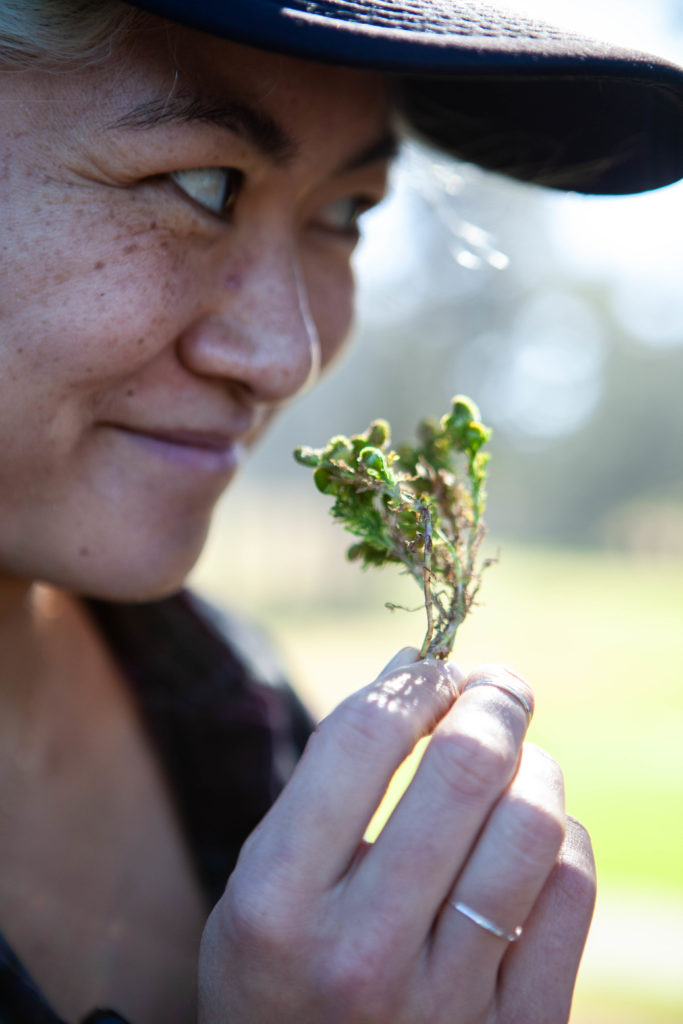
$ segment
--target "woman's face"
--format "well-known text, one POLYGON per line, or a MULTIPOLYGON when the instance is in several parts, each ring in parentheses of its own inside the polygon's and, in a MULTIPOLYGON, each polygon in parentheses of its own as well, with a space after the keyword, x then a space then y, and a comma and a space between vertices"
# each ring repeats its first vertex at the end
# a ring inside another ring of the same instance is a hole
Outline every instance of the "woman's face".
POLYGON ((177 587, 201 550, 214 503, 268 417, 334 357, 349 330, 354 292, 350 265, 357 212, 381 198, 391 141, 381 79, 372 75, 270 55, 160 24, 103 66, 58 76, 40 72, 0 74, 3 114, 0 131, 0 578, 41 579, 85 593, 121 599, 151 597, 177 587))

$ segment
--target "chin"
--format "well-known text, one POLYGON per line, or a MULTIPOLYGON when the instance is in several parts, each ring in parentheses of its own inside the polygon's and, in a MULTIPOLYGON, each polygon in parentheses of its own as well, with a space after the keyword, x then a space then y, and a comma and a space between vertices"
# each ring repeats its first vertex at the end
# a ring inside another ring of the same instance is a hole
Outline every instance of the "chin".
POLYGON ((159 580, 148 579, 144 580, 132 579, 107 581, 106 583, 73 588, 69 588, 71 592, 83 598, 89 598, 116 603, 146 603, 162 599, 177 593, 183 588, 187 574, 180 576, 175 576, 171 579, 159 580))
POLYGON ((78 549, 77 556, 39 576, 43 582, 82 597, 124 603, 143 603, 168 597, 181 589, 200 555, 206 539, 208 527, 190 538, 185 538, 184 544, 172 543, 167 535, 163 544, 156 538, 137 536, 135 544, 130 537, 123 546, 112 543, 106 546, 83 545, 78 549))
POLYGON ((191 557, 170 560, 164 563, 158 562, 152 565, 129 564, 121 563, 113 570, 101 575, 97 573, 97 579, 82 579, 82 585, 76 592, 85 597, 90 597, 108 601, 130 603, 142 603, 162 599, 178 592, 184 585, 201 552, 201 548, 191 557))

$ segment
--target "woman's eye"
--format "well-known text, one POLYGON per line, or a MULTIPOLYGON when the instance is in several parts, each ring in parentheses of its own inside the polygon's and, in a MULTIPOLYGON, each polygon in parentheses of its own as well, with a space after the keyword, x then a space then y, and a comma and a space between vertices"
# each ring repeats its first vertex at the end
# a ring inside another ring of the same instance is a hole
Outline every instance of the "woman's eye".
POLYGON ((329 204, 320 211, 316 217, 315 222, 317 227, 342 235, 357 237, 359 226, 359 217, 374 205, 373 201, 359 196, 350 196, 335 201, 329 204))
POLYGON ((170 176, 176 185, 195 202, 216 216, 225 217, 230 214, 238 196, 243 179, 242 173, 232 168, 208 167, 173 172, 170 176))

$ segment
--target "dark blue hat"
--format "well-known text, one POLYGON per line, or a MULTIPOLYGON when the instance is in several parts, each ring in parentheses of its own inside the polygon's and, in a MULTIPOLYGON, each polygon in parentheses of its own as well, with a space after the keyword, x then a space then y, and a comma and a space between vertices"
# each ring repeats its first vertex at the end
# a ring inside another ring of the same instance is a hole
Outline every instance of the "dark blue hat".
POLYGON ((395 79, 397 102, 408 126, 420 137, 456 157, 532 182, 587 193, 617 194, 642 191, 669 184, 683 177, 683 69, 656 57, 611 46, 561 31, 526 17, 500 11, 474 0, 175 0, 132 0, 133 5, 188 26, 254 47, 318 61, 385 71, 395 79))

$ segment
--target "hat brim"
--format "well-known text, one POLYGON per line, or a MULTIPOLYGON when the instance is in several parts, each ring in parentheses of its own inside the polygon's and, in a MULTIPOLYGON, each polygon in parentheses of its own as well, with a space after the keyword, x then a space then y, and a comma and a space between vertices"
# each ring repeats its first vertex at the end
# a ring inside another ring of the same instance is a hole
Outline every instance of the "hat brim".
POLYGON ((667 185, 683 177, 683 68, 653 56, 613 47, 561 31, 545 24, 480 5, 476 0, 375 0, 370 4, 352 0, 127 0, 136 6, 190 27, 262 49, 317 61, 382 70, 395 78, 398 107, 408 127, 426 141, 456 157, 517 178, 555 188, 595 194, 619 194, 639 192, 667 185))

